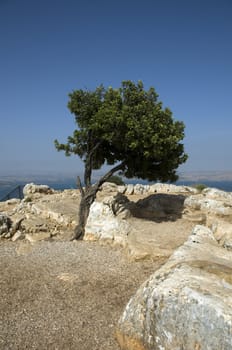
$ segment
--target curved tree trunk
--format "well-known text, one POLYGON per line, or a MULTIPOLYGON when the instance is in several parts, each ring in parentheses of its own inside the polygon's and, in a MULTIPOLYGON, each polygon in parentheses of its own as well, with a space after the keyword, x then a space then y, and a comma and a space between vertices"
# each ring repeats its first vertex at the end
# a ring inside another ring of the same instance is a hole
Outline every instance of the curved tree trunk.
MULTIPOLYGON (((102 176, 96 184, 92 185, 90 185, 90 181, 88 178, 88 185, 84 190, 83 188, 79 177, 77 178, 78 186, 80 190, 81 194, 81 201, 79 206, 78 219, 78 224, 75 229, 74 231, 74 235, 71 240, 79 239, 83 239, 85 232, 85 228, 89 214, 91 204, 95 201, 97 193, 99 190, 102 184, 117 171, 123 168, 124 166, 124 162, 123 162, 113 168, 109 171, 103 176, 102 176)), ((86 178, 85 181, 86 183, 86 178)))
POLYGON ((72 239, 72 240, 79 239, 83 239, 85 232, 85 228, 89 214, 91 204, 93 203, 96 198, 97 190, 93 187, 89 187, 86 191, 85 193, 83 190, 79 207, 78 218, 78 224, 75 229, 74 231, 74 235, 72 239))

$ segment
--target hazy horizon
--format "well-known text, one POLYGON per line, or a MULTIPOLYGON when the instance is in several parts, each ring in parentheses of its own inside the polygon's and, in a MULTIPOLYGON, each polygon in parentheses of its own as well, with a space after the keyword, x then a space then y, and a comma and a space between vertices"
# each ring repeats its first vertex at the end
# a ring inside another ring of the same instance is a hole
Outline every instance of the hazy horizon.
MULTIPOLYGON (((48 185, 53 188, 62 190, 64 189, 71 188, 73 189, 77 187, 76 179, 78 175, 83 179, 83 174, 79 173, 69 173, 62 173, 56 174, 52 173, 28 174, 7 174, 3 175, 2 176, 0 172, 0 201, 9 193, 14 190, 17 196, 19 186, 21 186, 21 191, 23 186, 27 183, 34 183, 48 185)), ((199 172, 191 172, 179 173, 180 177, 176 183, 178 185, 192 185, 202 183, 210 187, 215 187, 225 191, 229 191, 232 192, 232 171, 229 172, 213 171, 208 172, 204 171, 199 172)), ((148 184, 149 182, 145 180, 135 179, 129 179, 123 178, 125 183, 139 183, 148 184)), ((99 174, 94 173, 92 179, 93 184, 100 177, 101 171, 97 173, 99 174)), ((157 181, 153 181, 149 183, 154 183, 157 181)))
MULTIPOLYGON (((0 171, 0 181, 4 180, 3 179, 11 181, 11 179, 22 181, 24 179, 34 179, 38 178, 44 179, 49 181, 53 181, 55 179, 73 179, 75 180, 77 176, 83 177, 83 171, 80 171, 74 172, 75 171, 67 172, 58 171, 60 172, 51 171, 49 172, 44 171, 38 172, 7 172, 5 173, 0 171)), ((207 171, 186 171, 178 172, 180 182, 182 180, 193 181, 197 179, 201 179, 219 181, 232 181, 232 171, 223 171, 215 170, 207 171)), ((107 169, 105 167, 105 171, 102 169, 93 172, 92 179, 96 179, 105 173, 107 169)), ((140 180, 138 178, 138 183, 140 180)))

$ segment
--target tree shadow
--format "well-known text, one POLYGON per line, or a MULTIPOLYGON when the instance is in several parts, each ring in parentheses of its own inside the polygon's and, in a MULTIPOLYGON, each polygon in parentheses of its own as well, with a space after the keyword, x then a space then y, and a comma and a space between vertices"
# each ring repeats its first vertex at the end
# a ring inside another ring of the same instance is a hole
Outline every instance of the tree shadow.
POLYGON ((166 194, 154 194, 147 197, 143 199, 141 199, 136 202, 128 202, 128 208, 130 211, 132 216, 137 218, 146 219, 152 221, 158 222, 169 221, 175 221, 182 217, 183 210, 184 206, 184 201, 186 197, 184 195, 166 194))

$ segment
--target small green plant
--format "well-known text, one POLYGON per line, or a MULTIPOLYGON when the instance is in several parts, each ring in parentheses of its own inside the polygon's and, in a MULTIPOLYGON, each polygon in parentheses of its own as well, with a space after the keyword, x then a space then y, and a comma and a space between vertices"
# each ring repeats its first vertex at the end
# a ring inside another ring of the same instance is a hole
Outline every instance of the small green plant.
POLYGON ((200 184, 195 184, 194 187, 195 188, 199 191, 197 192, 201 192, 206 188, 208 187, 204 184, 198 183, 200 184))
POLYGON ((110 177, 107 181, 108 182, 113 183, 117 185, 125 185, 125 184, 120 176, 116 175, 114 175, 110 177))

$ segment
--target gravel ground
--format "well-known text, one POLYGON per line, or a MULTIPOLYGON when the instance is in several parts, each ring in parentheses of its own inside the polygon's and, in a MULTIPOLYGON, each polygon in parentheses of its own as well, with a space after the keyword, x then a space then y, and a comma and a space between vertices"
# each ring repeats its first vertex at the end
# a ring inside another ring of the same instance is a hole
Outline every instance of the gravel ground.
POLYGON ((114 337, 115 326, 127 302, 140 285, 144 281, 161 265, 161 261, 128 262, 121 251, 94 243, 81 241, 75 242, 41 242, 34 245, 23 241, 19 242, 0 242, 0 349, 9 350, 40 349, 63 350, 67 349, 84 350, 118 350, 119 348, 114 337))

